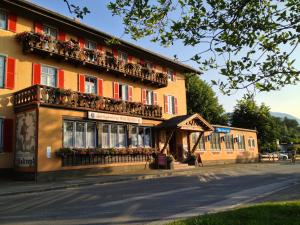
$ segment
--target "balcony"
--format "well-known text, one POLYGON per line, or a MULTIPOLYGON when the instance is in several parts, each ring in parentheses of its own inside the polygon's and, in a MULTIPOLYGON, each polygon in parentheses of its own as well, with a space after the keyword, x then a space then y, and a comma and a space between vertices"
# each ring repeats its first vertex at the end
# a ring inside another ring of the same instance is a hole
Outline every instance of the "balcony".
POLYGON ((100 71, 110 72, 118 76, 121 76, 129 78, 134 81, 138 81, 144 84, 159 87, 166 87, 168 84, 167 74, 151 70, 139 64, 128 63, 118 60, 112 55, 105 54, 97 50, 81 49, 77 41, 72 40, 64 42, 56 40, 42 34, 31 32, 25 32, 17 34, 16 38, 22 45, 24 53, 32 52, 40 55, 43 57, 51 57, 71 63, 77 66, 85 66, 100 71))
POLYGON ((133 116, 135 116, 152 119, 160 119, 162 116, 162 107, 155 105, 145 105, 141 103, 135 102, 130 102, 112 99, 110 98, 98 96, 91 94, 87 94, 64 89, 55 88, 47 86, 41 85, 35 85, 28 88, 19 91, 14 93, 13 101, 15 110, 32 105, 37 105, 60 108, 69 109, 81 110, 86 111, 95 111, 112 113, 133 116))

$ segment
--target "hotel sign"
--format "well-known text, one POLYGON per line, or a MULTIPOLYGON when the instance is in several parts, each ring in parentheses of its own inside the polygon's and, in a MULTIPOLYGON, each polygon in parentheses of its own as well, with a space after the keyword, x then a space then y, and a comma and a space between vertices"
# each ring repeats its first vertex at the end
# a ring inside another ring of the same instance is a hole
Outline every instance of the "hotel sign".
POLYGON ((215 127, 215 132, 220 133, 230 133, 231 128, 230 130, 230 128, 218 127, 216 129, 215 127))
POLYGON ((88 112, 88 118, 91 119, 101 120, 112 121, 119 122, 132 123, 141 124, 142 122, 142 118, 136 117, 125 116, 121 115, 111 114, 95 112, 88 112))

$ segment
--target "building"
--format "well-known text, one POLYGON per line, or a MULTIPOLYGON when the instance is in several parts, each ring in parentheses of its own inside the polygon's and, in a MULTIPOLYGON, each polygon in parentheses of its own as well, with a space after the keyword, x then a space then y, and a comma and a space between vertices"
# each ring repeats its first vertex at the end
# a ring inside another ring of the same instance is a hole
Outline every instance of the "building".
POLYGON ((122 40, 114 44, 106 44, 112 36, 73 20, 23 0, 0 0, 0 122, 0 170, 5 173, 12 170, 18 174, 29 176, 52 172, 88 168, 101 168, 111 166, 143 165, 153 151, 171 154, 181 162, 184 158, 185 150, 197 151, 198 143, 204 160, 234 160, 238 158, 252 160, 257 159, 257 149, 256 132, 251 130, 233 129, 229 138, 234 146, 242 140, 244 146, 235 147, 231 157, 229 152, 218 154, 226 142, 227 135, 210 134, 215 128, 198 114, 187 116, 185 84, 185 74, 198 72, 193 68, 129 43, 122 40), (245 146, 250 137, 255 141, 249 158, 248 150, 245 146), (205 152, 201 150, 202 140, 205 141, 205 152), (212 147, 206 146, 206 142, 211 142, 212 147), (196 133, 201 134, 202 139, 196 137, 196 133), (237 149, 243 150, 236 154, 237 149), (192 140, 197 142, 192 146, 192 140))

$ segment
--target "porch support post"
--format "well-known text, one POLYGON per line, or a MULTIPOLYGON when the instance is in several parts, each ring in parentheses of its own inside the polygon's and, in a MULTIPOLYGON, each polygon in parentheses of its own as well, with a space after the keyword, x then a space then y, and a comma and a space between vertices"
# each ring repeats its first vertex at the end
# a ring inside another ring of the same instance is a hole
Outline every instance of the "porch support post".
POLYGON ((172 132, 168 138, 165 144, 164 145, 163 150, 162 148, 161 153, 163 153, 171 139, 175 131, 175 130, 176 129, 172 130, 172 132))
POLYGON ((187 139, 188 151, 189 155, 191 153, 191 149, 190 138, 190 131, 187 131, 187 139))
POLYGON ((191 153, 194 153, 198 144, 199 144, 201 138, 203 134, 203 132, 201 132, 197 139, 195 144, 192 149, 191 153))

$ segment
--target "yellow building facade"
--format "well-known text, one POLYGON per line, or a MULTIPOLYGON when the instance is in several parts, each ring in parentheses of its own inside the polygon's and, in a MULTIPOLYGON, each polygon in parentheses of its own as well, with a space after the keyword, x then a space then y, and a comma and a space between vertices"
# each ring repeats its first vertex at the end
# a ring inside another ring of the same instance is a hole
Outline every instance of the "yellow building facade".
MULTIPOLYGON (((190 67, 121 40, 114 44, 107 44, 111 36, 79 22, 65 17, 25 1, 19 0, 14 1, 0 0, 0 105, 0 170, 5 171, 11 170, 27 174, 74 169, 122 165, 131 165, 144 163, 152 153, 162 153, 173 154, 177 160, 183 160, 185 149, 199 151, 192 144, 192 139, 198 144, 195 133, 201 133, 207 142, 214 128, 198 115, 190 117, 186 116, 187 110, 185 84, 185 74, 199 72, 190 67), (164 125, 174 118, 184 118, 185 125, 178 126, 178 122, 172 129, 164 125), (107 154, 115 156, 108 159, 107 154)), ((205 151, 200 150, 203 160, 234 160, 238 157, 255 160, 257 156, 256 132, 249 130, 232 130, 236 141, 236 135, 243 134, 245 145, 250 137, 254 138, 255 146, 252 151, 245 147, 242 153, 234 149, 232 154, 228 152, 215 154, 207 146, 205 151)))

